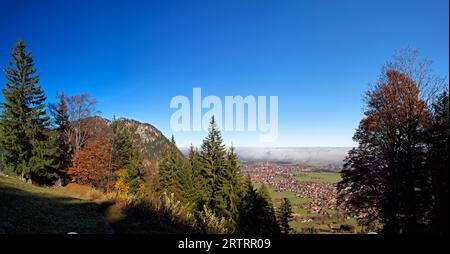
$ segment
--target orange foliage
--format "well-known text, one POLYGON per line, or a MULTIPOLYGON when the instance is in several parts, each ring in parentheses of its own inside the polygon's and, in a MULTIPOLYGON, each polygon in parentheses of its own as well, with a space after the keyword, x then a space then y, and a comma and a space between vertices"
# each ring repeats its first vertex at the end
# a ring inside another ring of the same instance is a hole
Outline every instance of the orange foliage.
MULTIPOLYGON (((124 194, 128 194, 130 190, 129 186, 126 182, 126 178, 128 173, 127 169, 119 169, 115 174, 117 180, 116 181, 114 185, 115 189, 119 192, 124 194)), ((139 181, 139 185, 137 191, 136 196, 141 197, 145 195, 146 191, 144 181, 140 180, 139 181)))
POLYGON ((117 180, 115 184, 115 189, 120 192, 124 193, 128 193, 129 189, 128 185, 124 182, 124 180, 127 174, 127 170, 125 169, 121 169, 116 172, 116 174, 117 180))
POLYGON ((394 70, 389 70, 385 73, 387 78, 386 82, 380 83, 375 91, 372 91, 367 94, 369 105, 369 111, 365 113, 368 117, 362 120, 361 124, 371 131, 382 131, 390 136, 394 136, 399 133, 408 133, 410 129, 415 128, 423 129, 429 124, 429 115, 426 104, 419 96, 419 90, 416 83, 407 75, 394 70))
POLYGON ((102 137, 97 137, 92 139, 81 149, 74 154, 71 167, 69 167, 68 172, 69 177, 76 183, 88 185, 105 190, 108 188, 111 175, 111 144, 108 138, 102 137))

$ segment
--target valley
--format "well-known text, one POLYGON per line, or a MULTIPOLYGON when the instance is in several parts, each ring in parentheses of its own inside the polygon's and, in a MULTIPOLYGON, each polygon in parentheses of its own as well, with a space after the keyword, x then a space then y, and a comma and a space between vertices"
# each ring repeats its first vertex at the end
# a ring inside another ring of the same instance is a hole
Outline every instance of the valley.
POLYGON ((259 187, 264 184, 268 188, 275 207, 279 206, 283 198, 288 198, 292 205, 294 216, 291 226, 296 233, 359 233, 362 229, 358 226, 355 218, 351 218, 344 214, 343 210, 336 203, 337 192, 336 185, 341 179, 340 174, 324 167, 311 167, 292 164, 258 163, 254 164, 243 164, 243 173, 250 175, 256 186, 259 187))

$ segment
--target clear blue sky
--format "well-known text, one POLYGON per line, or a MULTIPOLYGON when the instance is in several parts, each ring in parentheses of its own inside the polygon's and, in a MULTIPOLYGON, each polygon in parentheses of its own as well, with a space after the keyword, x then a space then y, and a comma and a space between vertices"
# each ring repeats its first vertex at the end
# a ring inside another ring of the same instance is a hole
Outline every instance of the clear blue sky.
MULTIPOLYGON (((447 0, 385 0, 361 1, 357 0, 315 1, 310 0, 278 1, 218 1, 90 1, 74 0, 54 1, 0 0, 0 66, 4 68, 9 60, 9 52, 18 38, 22 38, 32 50, 43 86, 51 102, 58 90, 73 94, 88 92, 97 99, 103 116, 111 118, 113 114, 151 123, 162 130, 167 137, 171 135, 169 120, 174 110, 169 108, 170 99, 177 94, 192 96, 192 87, 201 87, 204 95, 279 95, 279 139, 270 146, 353 146, 352 136, 362 116, 362 94, 378 77, 381 65, 397 51, 409 46, 420 49, 423 56, 433 60, 435 73, 448 77, 449 61, 449 8, 447 0)), ((260 146, 257 134, 224 133, 226 142, 239 146, 260 146)), ((204 133, 175 133, 179 145, 199 144, 204 133)), ((5 77, 1 74, 0 83, 4 87, 5 77)))

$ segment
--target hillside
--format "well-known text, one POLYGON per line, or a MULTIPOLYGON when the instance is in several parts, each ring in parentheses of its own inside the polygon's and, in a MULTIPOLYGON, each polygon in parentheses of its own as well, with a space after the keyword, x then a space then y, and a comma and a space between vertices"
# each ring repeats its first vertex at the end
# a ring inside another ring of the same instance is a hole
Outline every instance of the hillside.
POLYGON ((106 221, 103 215, 103 207, 102 203, 79 199, 65 193, 69 189, 61 188, 42 188, 27 184, 15 178, 5 176, 0 174, 0 233, 38 233, 65 234, 69 232, 86 233, 113 233, 112 229, 106 221))
POLYGON ((139 145, 142 154, 145 160, 150 161, 157 161, 164 150, 167 146, 171 145, 170 141, 155 127, 153 125, 146 123, 142 123, 138 121, 130 119, 124 118, 120 118, 117 120, 119 123, 119 125, 123 126, 129 130, 132 135, 134 142, 139 145))
POLYGON ((191 226, 182 221, 178 220, 165 211, 157 209, 148 204, 143 206, 127 207, 110 195, 106 195, 87 186, 72 183, 64 187, 39 187, 25 183, 14 177, 8 177, 0 173, 0 234, 66 234, 70 232, 75 232, 81 234, 134 234, 138 233, 153 234, 176 234, 197 232, 191 226))

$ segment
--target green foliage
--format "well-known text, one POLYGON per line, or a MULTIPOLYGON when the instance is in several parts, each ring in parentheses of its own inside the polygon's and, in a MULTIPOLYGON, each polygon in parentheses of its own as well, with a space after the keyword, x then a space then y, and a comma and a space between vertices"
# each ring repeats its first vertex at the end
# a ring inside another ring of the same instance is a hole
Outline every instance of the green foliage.
POLYGON ((220 132, 216 124, 214 117, 212 117, 210 124, 208 137, 204 139, 202 145, 200 153, 200 177, 205 180, 199 180, 204 187, 204 192, 210 195, 205 198, 209 207, 217 216, 226 218, 235 224, 237 219, 238 213, 237 205, 239 201, 241 192, 241 174, 234 148, 226 151, 220 132))
POLYGON ((226 234, 231 232, 229 222, 223 217, 220 218, 215 215, 206 205, 203 205, 202 209, 196 213, 196 226, 199 230, 200 232, 208 234, 226 234))
POLYGON ((38 85, 39 77, 36 73, 33 60, 31 56, 31 52, 26 53, 24 41, 19 40, 13 49, 11 54, 12 60, 5 71, 7 80, 6 87, 3 91, 4 101, 1 105, 3 110, 0 119, 0 147, 2 151, 2 160, 3 164, 8 171, 18 175, 28 180, 32 180, 41 182, 45 182, 54 177, 56 169, 59 167, 57 159, 59 153, 55 133, 49 130, 50 124, 50 118, 46 115, 45 104, 46 97, 40 85, 38 85))
POLYGON ((220 214, 220 216, 228 216, 224 203, 225 201, 223 195, 219 194, 221 186, 223 183, 224 179, 221 179, 223 175, 221 171, 225 169, 225 155, 226 153, 220 132, 215 121, 214 117, 212 117, 210 124, 208 136, 203 141, 200 152, 201 171, 200 173, 201 177, 205 179, 206 183, 206 187, 203 191, 207 192, 207 201, 208 205, 216 214, 220 214))
POLYGON ((239 206, 239 219, 237 223, 237 232, 244 234, 276 234, 280 232, 280 229, 276 220, 275 212, 267 190, 264 185, 257 191, 254 187, 249 176, 245 179, 244 189, 244 193, 239 206))
POLYGON ((114 119, 112 126, 113 133, 112 144, 112 152, 113 164, 116 169, 126 169, 126 174, 121 181, 127 186, 128 194, 135 195, 142 193, 143 184, 144 176, 144 167, 140 152, 137 146, 133 142, 130 134, 127 129, 114 119))
POLYGON ((177 148, 173 135, 171 141, 172 145, 166 147, 160 159, 159 163, 158 186, 158 190, 161 192, 173 193, 176 199, 185 202, 192 202, 196 196, 195 192, 196 192, 192 176, 192 170, 186 160, 177 148))
POLYGON ((431 231, 435 233, 444 234, 448 234, 449 227, 448 229, 449 222, 448 218, 449 210, 449 177, 448 173, 449 159, 449 98, 448 91, 445 91, 437 97, 432 106, 432 116, 431 125, 427 133, 428 153, 427 165, 430 170, 431 185, 429 190, 431 198, 427 199, 428 209, 431 209, 430 217, 431 223, 431 231))
POLYGON ((64 184, 68 178, 67 175, 67 169, 70 165, 73 153, 70 148, 70 137, 69 139, 70 127, 71 129, 66 99, 64 93, 59 93, 57 97, 58 97, 58 104, 50 104, 49 107, 50 114, 53 116, 53 120, 57 134, 57 143, 60 153, 58 159, 60 165, 58 173, 64 184))
POLYGON ((289 223, 293 218, 293 213, 291 204, 288 198, 283 198, 281 203, 277 210, 277 215, 279 224, 281 229, 283 233, 287 234, 293 230, 290 226, 289 223))
POLYGON ((132 159, 137 156, 138 151, 134 146, 130 135, 127 130, 114 119, 111 125, 113 131, 112 146, 112 155, 114 162, 114 166, 120 169, 128 167, 132 159))
POLYGON ((161 158, 159 166, 158 185, 159 191, 173 193, 174 197, 184 203, 195 205, 190 206, 196 216, 198 227, 207 233, 207 228, 213 228, 215 232, 265 233, 269 234, 279 232, 274 209, 266 187, 262 187, 257 193, 248 178, 247 186, 243 187, 241 171, 237 156, 233 147, 226 150, 219 130, 213 117, 210 123, 209 134, 203 141, 200 151, 191 146, 187 162, 176 148, 174 138, 172 137, 172 145, 165 150, 161 158))

